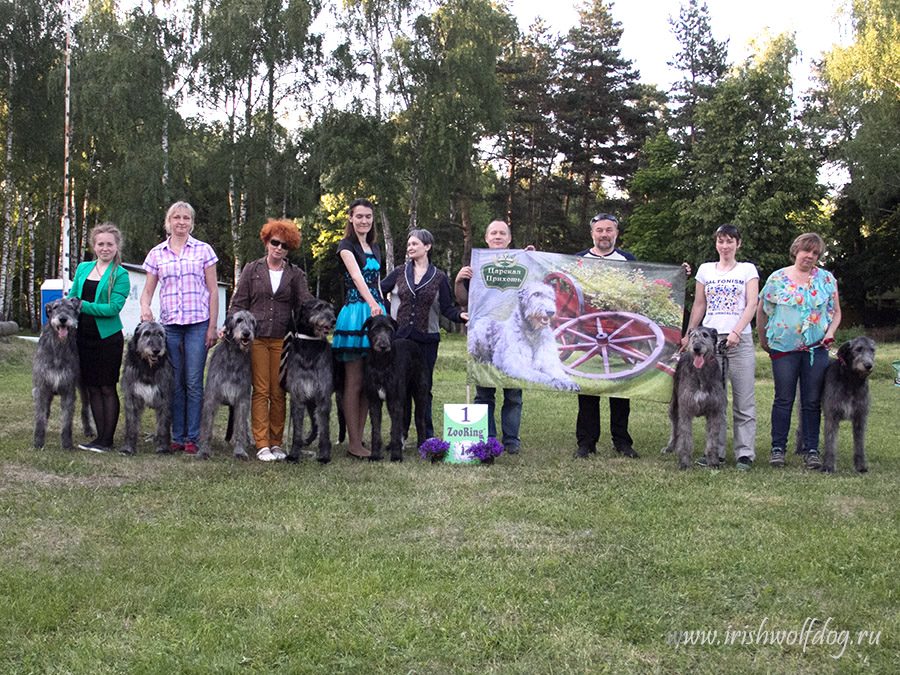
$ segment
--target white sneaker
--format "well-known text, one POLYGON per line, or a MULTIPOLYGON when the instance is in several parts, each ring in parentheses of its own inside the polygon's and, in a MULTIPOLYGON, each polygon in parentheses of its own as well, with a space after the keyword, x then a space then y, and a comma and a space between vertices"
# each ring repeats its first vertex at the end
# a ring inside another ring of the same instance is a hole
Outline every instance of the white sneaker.
POLYGON ((282 450, 281 446, 273 446, 271 449, 271 453, 275 458, 277 460, 283 460, 286 458, 286 454, 282 450))
POLYGON ((266 462, 275 461, 276 457, 272 453, 269 447, 265 447, 257 451, 256 455, 259 460, 266 462))

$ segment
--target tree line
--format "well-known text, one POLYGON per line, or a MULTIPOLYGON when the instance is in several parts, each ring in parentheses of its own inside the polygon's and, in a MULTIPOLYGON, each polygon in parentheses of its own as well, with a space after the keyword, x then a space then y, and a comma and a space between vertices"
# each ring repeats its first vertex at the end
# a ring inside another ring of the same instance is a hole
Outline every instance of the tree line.
POLYGON ((137 262, 164 236, 163 217, 169 203, 183 198, 197 209, 196 235, 212 244, 220 257, 219 277, 233 283, 245 263, 262 254, 257 233, 268 216, 296 219, 304 244, 295 256, 319 296, 339 300, 335 244, 342 235, 347 204, 358 195, 374 198, 387 267, 402 260, 407 230, 427 227, 437 238, 432 261, 452 271, 464 263, 492 218, 508 220, 517 244, 570 254, 589 244, 588 221, 598 210, 615 212, 624 224, 620 242, 643 260, 696 263, 715 258, 713 230, 730 221, 743 233, 742 258, 754 261, 763 275, 786 264, 789 244, 801 231, 819 230, 829 243, 827 265, 838 275, 845 304, 861 318, 899 284, 896 266, 900 244, 900 68, 891 56, 900 46, 900 0, 865 0, 847 9, 854 42, 825 54, 815 67, 816 86, 798 103, 789 69, 798 52, 790 33, 761 41, 742 63, 727 62, 727 41, 716 39, 707 7, 701 0, 687 0, 669 21, 680 46, 670 63, 681 77, 669 92, 646 84, 618 47, 624 29, 604 0, 583 3, 577 26, 560 36, 539 21, 523 32, 502 4, 485 0, 193 0, 189 4, 148 0, 126 7, 110 0, 90 0, 71 24, 71 177, 67 192, 63 185, 66 24, 63 4, 44 0, 1 0, 0 10, 0 157, 3 206, 0 317, 36 327, 39 283, 58 274, 61 216, 70 214, 73 266, 86 256, 86 232, 107 219, 122 227, 125 261, 137 262), (820 180, 824 167, 837 167, 848 177, 836 192, 820 180))

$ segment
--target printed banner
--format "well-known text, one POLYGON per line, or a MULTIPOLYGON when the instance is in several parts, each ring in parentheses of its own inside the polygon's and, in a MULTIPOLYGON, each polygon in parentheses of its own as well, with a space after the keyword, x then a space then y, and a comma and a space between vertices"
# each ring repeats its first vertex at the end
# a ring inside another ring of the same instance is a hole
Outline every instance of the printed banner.
POLYGON ((680 344, 686 276, 681 266, 639 262, 621 262, 534 251, 474 249, 472 255, 473 276, 469 288, 468 361, 468 382, 487 387, 544 389, 667 402, 670 398, 677 350, 680 344))

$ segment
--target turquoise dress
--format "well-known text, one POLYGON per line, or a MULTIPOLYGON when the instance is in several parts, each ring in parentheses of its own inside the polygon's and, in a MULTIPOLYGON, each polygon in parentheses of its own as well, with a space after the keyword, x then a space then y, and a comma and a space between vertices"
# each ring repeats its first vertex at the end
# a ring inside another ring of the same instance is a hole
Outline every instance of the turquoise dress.
MULTIPOLYGON (((371 314, 370 308, 357 289, 348 271, 345 268, 343 276, 346 297, 346 301, 337 318, 333 341, 333 350, 337 359, 345 362, 357 360, 364 356, 369 347, 369 342, 362 327, 371 314)), ((384 308, 379 286, 380 263, 373 253, 365 253, 365 264, 361 269, 363 277, 370 292, 383 310, 384 308)))

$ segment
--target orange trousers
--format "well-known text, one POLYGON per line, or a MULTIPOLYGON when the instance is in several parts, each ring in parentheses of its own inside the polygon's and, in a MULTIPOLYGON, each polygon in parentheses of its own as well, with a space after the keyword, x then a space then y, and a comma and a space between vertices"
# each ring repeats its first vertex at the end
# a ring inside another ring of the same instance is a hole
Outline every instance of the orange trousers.
POLYGON ((253 388, 251 410, 251 426, 254 440, 257 450, 266 447, 282 446, 286 409, 286 395, 279 384, 279 369, 283 342, 282 338, 256 338, 251 346, 251 367, 253 388))

